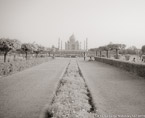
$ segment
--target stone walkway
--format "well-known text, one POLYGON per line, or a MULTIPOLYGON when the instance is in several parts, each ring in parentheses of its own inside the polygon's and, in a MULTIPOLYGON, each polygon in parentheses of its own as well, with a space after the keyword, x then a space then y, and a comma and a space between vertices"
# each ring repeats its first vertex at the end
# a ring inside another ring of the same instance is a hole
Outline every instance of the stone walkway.
MULTIPOLYGON (((85 77, 87 84, 91 91, 98 110, 102 115, 139 115, 144 115, 144 116, 140 116, 141 117, 139 118, 145 118, 145 85, 145 79, 137 76, 137 75, 128 72, 112 66, 102 63, 95 61, 83 61, 83 59, 79 59, 79 65, 85 77)), ((139 116, 137 116, 134 118, 140 117, 139 116)), ((122 118, 127 118, 125 117, 124 117, 122 118)))
POLYGON ((0 118, 38 118, 42 109, 43 109, 45 105, 51 102, 55 88, 63 71, 68 64, 69 63, 69 59, 65 59, 57 58, 56 59, 31 68, 25 70, 11 75, 6 77, 2 77, 0 80, 0 118))

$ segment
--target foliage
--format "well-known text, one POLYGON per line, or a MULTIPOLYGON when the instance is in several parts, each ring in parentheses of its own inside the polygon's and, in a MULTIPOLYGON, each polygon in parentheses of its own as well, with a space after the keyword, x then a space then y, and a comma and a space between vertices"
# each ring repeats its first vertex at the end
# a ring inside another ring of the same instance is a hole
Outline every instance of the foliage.
POLYGON ((28 43, 25 43, 21 45, 21 49, 25 52, 32 52, 33 50, 32 44, 28 43))
POLYGON ((15 39, 1 38, 0 41, 0 50, 3 51, 7 51, 19 49, 21 44, 20 41, 19 41, 15 39))
MULTIPOLYGON (((106 51, 106 55, 108 59, 109 54, 108 56, 109 49, 110 50, 108 46, 109 45, 105 46, 101 46, 98 48, 100 51, 100 57, 101 55, 101 51, 106 51)), ((102 56, 103 56, 103 55, 102 54, 102 56)))
POLYGON ((43 46, 36 44, 32 44, 32 49, 35 54, 36 54, 36 58, 37 57, 39 53, 43 52, 45 49, 43 46))
POLYGON ((130 55, 125 55, 126 62, 127 61, 129 61, 130 57, 130 55))
POLYGON ((132 46, 127 49, 126 50, 126 54, 137 54, 137 48, 134 46, 132 46))
POLYGON ((4 62, 6 62, 6 57, 8 53, 9 52, 13 50, 16 50, 20 48, 21 46, 21 45, 20 41, 19 41, 15 39, 1 38, 0 41, 0 51, 4 53, 4 62))
POLYGON ((27 58, 27 56, 29 52, 33 52, 34 48, 32 45, 33 44, 27 43, 25 43, 21 45, 22 52, 23 51, 24 51, 26 55, 26 60, 27 58))
POLYGON ((109 49, 109 47, 107 46, 101 46, 100 48, 105 51, 108 51, 109 49))
POLYGON ((103 45, 102 47, 101 45, 98 49, 99 51, 103 51, 104 49, 103 45))
POLYGON ((116 52, 115 58, 118 59, 119 58, 118 53, 119 53, 118 50, 122 50, 125 49, 126 45, 124 44, 114 44, 112 43, 108 45, 109 50, 115 50, 116 52))
POLYGON ((126 45, 124 44, 109 44, 108 47, 110 50, 115 50, 113 49, 118 50, 125 49, 126 45))
POLYGON ((126 49, 123 49, 118 52, 121 54, 127 54, 136 55, 134 54, 139 55, 140 55, 141 51, 140 50, 135 47, 137 46, 132 46, 126 49))
POLYGON ((141 49, 143 55, 144 53, 145 55, 145 45, 143 45, 141 49))
POLYGON ((47 113, 53 116, 53 118, 95 118, 95 114, 96 116, 97 114, 95 107, 94 110, 91 111, 92 105, 89 101, 91 101, 90 93, 89 92, 84 80, 83 79, 79 73, 79 72, 78 68, 76 64, 72 63, 72 60, 71 62, 59 84, 59 86, 53 99, 53 101, 51 105, 50 104, 47 111, 49 112, 47 113))
POLYGON ((100 49, 96 48, 93 48, 89 49, 89 51, 98 51, 100 49))
POLYGON ((9 75, 11 73, 23 70, 30 67, 34 66, 38 64, 40 64, 44 62, 47 62, 48 60, 48 58, 36 58, 38 59, 33 59, 29 60, 25 61, 27 60, 21 60, 9 62, 4 63, 0 63, 1 67, 0 65, 0 76, 3 75, 9 75))

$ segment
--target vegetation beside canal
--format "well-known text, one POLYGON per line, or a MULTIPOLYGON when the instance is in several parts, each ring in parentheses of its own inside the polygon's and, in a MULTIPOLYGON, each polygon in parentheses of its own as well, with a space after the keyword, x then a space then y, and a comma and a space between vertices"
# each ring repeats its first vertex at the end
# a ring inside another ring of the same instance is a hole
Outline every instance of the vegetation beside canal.
POLYGON ((4 63, 0 63, 0 74, 1 76, 6 75, 8 75, 15 72, 23 70, 27 68, 29 68, 36 65, 40 64, 44 62, 46 62, 50 59, 47 57, 43 57, 45 58, 35 58, 28 60, 21 60, 8 62, 4 63))
POLYGON ((85 82, 83 78, 80 73, 80 71, 75 61, 72 61, 68 67, 63 77, 60 81, 59 85, 53 100, 52 101, 51 105, 49 105, 48 110, 47 117, 50 118, 87 118, 91 117, 92 118, 96 118, 97 116, 97 114, 95 106, 93 104, 91 95, 85 82))

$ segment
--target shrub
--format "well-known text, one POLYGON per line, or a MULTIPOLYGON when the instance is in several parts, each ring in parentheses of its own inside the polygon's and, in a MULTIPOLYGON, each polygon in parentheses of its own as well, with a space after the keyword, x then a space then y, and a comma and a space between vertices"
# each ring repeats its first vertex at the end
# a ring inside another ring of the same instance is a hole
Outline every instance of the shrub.
POLYGON ((125 55, 126 62, 127 61, 129 61, 130 57, 130 55, 125 55))
POLYGON ((72 64, 74 63, 70 64, 68 69, 67 69, 65 74, 61 81, 60 82, 59 86, 57 90, 51 105, 49 105, 48 112, 48 113, 51 117, 52 118, 96 118, 94 117, 98 114, 95 112, 93 114, 91 110, 92 106, 90 103, 90 96, 88 96, 89 92, 85 83, 85 82, 79 73, 78 67, 74 64, 72 64))
POLYGON ((1 38, 0 41, 0 51, 3 52, 4 56, 4 62, 6 62, 6 57, 7 55, 10 51, 19 49, 21 45, 20 41, 19 41, 15 39, 11 39, 1 38))
POLYGON ((48 58, 36 58, 38 59, 33 59, 29 60, 25 61, 27 60, 20 61, 22 60, 17 61, 2 63, 1 62, 0 71, 0 75, 7 75, 11 73, 23 70, 26 68, 28 68, 42 63, 48 61, 48 58))

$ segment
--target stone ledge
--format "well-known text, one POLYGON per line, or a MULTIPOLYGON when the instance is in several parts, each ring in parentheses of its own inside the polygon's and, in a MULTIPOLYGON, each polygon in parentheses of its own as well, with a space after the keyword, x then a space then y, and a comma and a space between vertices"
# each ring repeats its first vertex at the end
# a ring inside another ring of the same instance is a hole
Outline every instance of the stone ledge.
POLYGON ((124 61, 115 59, 102 58, 98 57, 94 57, 96 61, 102 62, 108 64, 112 65, 113 66, 118 67, 127 71, 132 72, 140 76, 145 78, 145 65, 144 64, 140 64, 131 62, 124 61))

